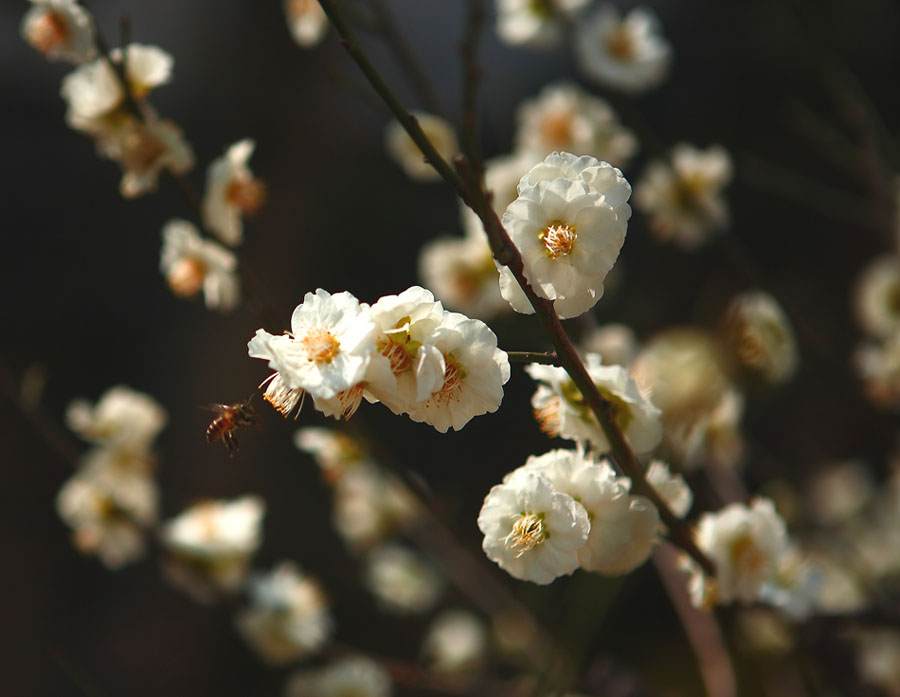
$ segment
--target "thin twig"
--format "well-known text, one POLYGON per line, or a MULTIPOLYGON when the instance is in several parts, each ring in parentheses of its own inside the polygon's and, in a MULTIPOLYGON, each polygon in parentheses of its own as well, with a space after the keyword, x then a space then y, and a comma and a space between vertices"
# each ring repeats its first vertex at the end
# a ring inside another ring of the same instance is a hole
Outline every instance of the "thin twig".
POLYGON ((560 363, 558 357, 553 353, 522 351, 506 351, 507 355, 510 361, 516 363, 536 363, 554 366, 560 367, 560 363))
POLYGON ((463 68, 462 123, 462 134, 463 152, 480 177, 484 175, 477 124, 477 95, 481 74, 478 58, 479 41, 484 23, 484 0, 467 0, 465 26, 461 48, 463 68))
POLYGON ((495 259, 511 271, 529 300, 544 328, 552 340, 561 364, 567 371, 597 419, 611 447, 611 453, 620 470, 631 479, 634 492, 650 499, 656 506, 673 542, 691 555, 708 575, 715 576, 715 564, 695 545, 691 529, 672 513, 667 504, 646 480, 643 467, 632 450, 616 420, 615 406, 603 397, 589 375, 580 357, 563 328, 552 301, 537 296, 525 276, 522 258, 503 227, 491 204, 490 195, 484 190, 479 177, 465 157, 455 159, 457 171, 453 171, 428 140, 415 119, 401 103, 363 51, 350 28, 344 20, 335 0, 321 0, 320 4, 341 37, 342 44, 431 164, 481 219, 495 259))
POLYGON ((401 33, 397 29, 395 20, 385 0, 370 0, 376 14, 376 26, 393 52, 399 64, 405 71, 424 108, 432 114, 446 118, 446 112, 432 84, 420 66, 419 62, 401 33))

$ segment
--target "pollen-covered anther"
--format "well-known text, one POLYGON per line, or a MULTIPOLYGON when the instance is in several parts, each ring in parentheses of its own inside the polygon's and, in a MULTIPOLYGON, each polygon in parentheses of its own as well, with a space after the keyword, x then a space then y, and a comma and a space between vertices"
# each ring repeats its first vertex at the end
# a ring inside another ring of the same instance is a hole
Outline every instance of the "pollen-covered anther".
POLYGON ((327 363, 337 356, 340 351, 340 343, 328 330, 321 328, 314 328, 309 331, 300 341, 307 353, 308 360, 318 363, 327 363))
POLYGON ((277 371, 258 386, 261 388, 268 383, 263 396, 264 400, 268 402, 287 419, 294 413, 294 419, 298 417, 307 392, 301 388, 289 388, 277 371))
POLYGON ((68 39, 69 32, 65 20, 56 12, 48 11, 28 28, 27 39, 30 44, 43 54, 47 54, 53 48, 62 44, 68 39))
POLYGON ((558 397, 552 397, 540 406, 533 409, 533 414, 542 431, 551 437, 555 437, 561 434, 561 414, 562 400, 558 397))
POLYGON ((545 539, 548 535, 544 528, 543 517, 532 513, 524 513, 516 519, 511 531, 502 541, 511 551, 515 551, 518 558, 533 549, 545 539))
POLYGON ((547 226, 540 234, 541 239, 550 257, 554 259, 570 254, 574 248, 577 235, 575 227, 559 221, 554 221, 547 226))
POLYGON ((391 369, 394 375, 399 375, 411 366, 412 361, 411 357, 404 346, 393 341, 387 341, 380 350, 381 354, 389 360, 391 369))
POLYGON ((339 392, 337 396, 341 405, 341 416, 345 421, 350 419, 354 415, 361 403, 364 392, 364 383, 360 383, 349 389, 339 392))
POLYGON ((201 260, 195 257, 187 257, 178 261, 170 270, 167 276, 168 283, 173 292, 180 297, 191 297, 200 291, 202 287, 207 274, 207 267, 201 260))
POLYGON ((225 200, 236 206, 244 214, 251 215, 257 211, 267 198, 267 191, 265 185, 258 179, 251 177, 239 177, 232 180, 225 189, 225 200))
POLYGON ((444 381, 441 389, 432 394, 432 398, 435 402, 447 406, 452 400, 456 399, 456 395, 460 388, 464 375, 459 365, 449 360, 448 359, 444 376, 444 381))

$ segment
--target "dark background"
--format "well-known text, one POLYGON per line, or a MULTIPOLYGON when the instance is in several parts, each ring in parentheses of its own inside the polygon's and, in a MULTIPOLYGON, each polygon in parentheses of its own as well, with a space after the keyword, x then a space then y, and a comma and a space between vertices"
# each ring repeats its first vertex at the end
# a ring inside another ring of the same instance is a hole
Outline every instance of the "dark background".
MULTIPOLYGON (((201 189, 207 163, 244 136, 258 141, 251 167, 268 184, 269 201, 248 225, 239 261, 260 282, 254 301, 225 316, 171 296, 159 272, 160 229, 170 217, 194 217, 176 189, 163 180, 158 193, 130 201, 118 196, 118 166, 95 156, 91 141, 66 127, 59 83, 69 67, 44 61, 17 34, 28 3, 7 0, 0 5, 0 138, 4 251, 0 256, 0 289, 4 318, 0 344, 4 388, 0 456, 6 475, 3 498, 4 693, 28 695, 277 695, 283 674, 266 670, 233 632, 231 609, 199 606, 165 582, 152 558, 114 573, 73 550, 53 500, 72 467, 56 441, 66 406, 75 397, 95 398, 119 382, 151 394, 167 408, 170 421, 159 442, 163 518, 169 518, 197 499, 259 492, 268 502, 259 568, 290 557, 321 578, 330 591, 342 641, 414 660, 422 622, 381 619, 358 582, 358 568, 329 526, 328 495, 313 464, 290 444, 294 427, 266 407, 264 430, 246 433, 236 459, 203 441, 208 416, 196 405, 241 400, 267 373, 263 363, 246 358, 246 342, 262 324, 262 304, 281 318, 280 332, 307 290, 349 290, 368 303, 414 284, 418 249, 429 238, 459 232, 457 204, 447 186, 411 183, 383 152, 384 112, 371 106, 370 93, 332 34, 314 51, 297 48, 288 35, 280 3, 197 0, 91 2, 100 29, 114 41, 120 16, 130 17, 133 40, 158 45, 175 55, 174 81, 152 94, 159 113, 180 123, 199 161, 189 179, 201 189), (40 415, 30 419, 14 406, 17 381, 30 366, 48 377, 40 415)), ((880 124, 897 133, 900 13, 895 2, 673 2, 653 2, 675 51, 671 76, 661 88, 631 101, 610 96, 642 139, 641 157, 624 173, 634 183, 647 156, 660 154, 677 141, 724 145, 735 156, 737 176, 729 191, 733 222, 729 239, 693 254, 655 243, 636 213, 619 264, 621 285, 593 311, 597 322, 623 321, 645 338, 662 327, 686 322, 712 326, 732 293, 759 285, 780 297, 798 330, 803 367, 791 384, 774 394, 751 395, 745 420, 751 452, 745 477, 752 488, 779 475, 797 484, 822 461, 862 455, 880 470, 897 432, 895 418, 869 408, 849 367, 849 354, 860 336, 851 314, 850 291, 860 268, 871 256, 894 247, 892 152, 880 140, 880 124), (841 138, 863 145, 872 155, 863 166, 842 156, 841 138)), ((385 448, 433 487, 459 537, 480 555, 475 517, 484 494, 504 473, 550 447, 529 416, 532 384, 516 366, 501 410, 446 436, 375 406, 363 406, 355 420, 369 432, 386 434, 385 448)), ((700 689, 676 622, 649 566, 625 580, 612 611, 592 636, 591 645, 627 667, 650 658, 657 670, 641 677, 669 694, 693 694, 700 689)), ((489 26, 483 42, 482 135, 487 156, 511 150, 516 105, 559 77, 579 80, 569 51, 537 52, 500 45, 489 26)), ((390 5, 458 126, 460 92, 457 48, 463 3, 446 0, 393 0, 390 5)), ((545 348, 533 319, 505 317, 492 324, 506 349, 545 348)), ((541 611, 555 615, 564 604, 565 581, 543 590, 506 579, 541 611)), ((412 105, 416 103, 388 53, 369 41, 376 62, 412 105)), ((575 578, 601 595, 616 584, 575 578)), ((323 422, 308 409, 300 422, 323 422)))

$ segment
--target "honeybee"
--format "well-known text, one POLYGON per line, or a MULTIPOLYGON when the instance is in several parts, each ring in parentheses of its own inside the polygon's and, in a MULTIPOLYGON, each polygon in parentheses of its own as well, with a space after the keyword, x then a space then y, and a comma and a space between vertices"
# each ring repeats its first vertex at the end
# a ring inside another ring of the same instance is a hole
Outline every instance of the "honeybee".
POLYGON ((232 458, 239 449, 239 445, 234 433, 237 428, 252 425, 260 425, 260 419, 249 399, 244 401, 229 405, 216 403, 208 405, 208 409, 218 414, 209 424, 206 431, 206 436, 208 443, 221 438, 232 458))

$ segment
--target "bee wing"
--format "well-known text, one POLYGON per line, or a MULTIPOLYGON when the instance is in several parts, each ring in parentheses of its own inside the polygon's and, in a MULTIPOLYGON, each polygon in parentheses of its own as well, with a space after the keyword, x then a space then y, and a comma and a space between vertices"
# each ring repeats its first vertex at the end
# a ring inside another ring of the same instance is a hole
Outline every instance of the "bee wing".
POLYGON ((204 405, 198 405, 198 408, 217 413, 221 413, 231 409, 230 405, 219 403, 208 403, 204 405))

